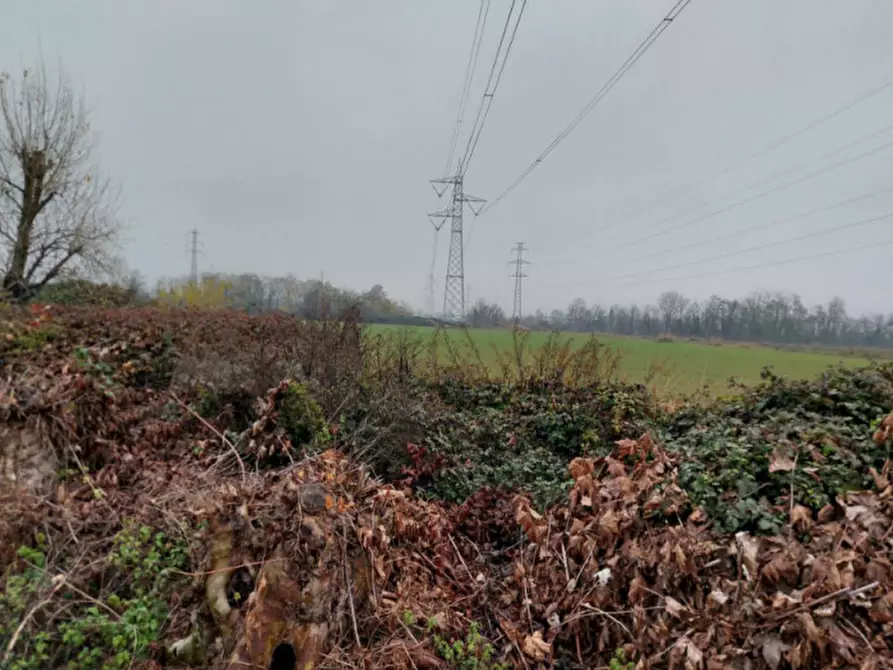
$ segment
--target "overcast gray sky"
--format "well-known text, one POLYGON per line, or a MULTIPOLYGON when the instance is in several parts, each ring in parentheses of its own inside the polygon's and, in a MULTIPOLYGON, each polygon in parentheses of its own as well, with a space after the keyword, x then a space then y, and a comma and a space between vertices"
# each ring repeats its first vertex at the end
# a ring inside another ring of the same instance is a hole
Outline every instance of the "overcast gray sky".
MULTIPOLYGON (((203 241, 202 270, 319 276, 360 290, 381 282, 392 296, 423 306, 433 235, 425 214, 440 206, 426 180, 440 175, 445 161, 478 7, 478 0, 270 0, 255 2, 231 0, 0 0, 0 69, 13 70, 34 62, 41 51, 50 66, 59 60, 85 92, 93 113, 103 167, 122 186, 128 263, 150 278, 188 272, 188 230, 197 226, 203 241)), ((893 79, 893 3, 888 0, 695 0, 585 121, 505 200, 474 222, 465 265, 471 298, 487 297, 510 307, 512 287, 505 264, 512 244, 523 239, 531 251, 525 308, 562 306, 578 295, 590 302, 653 302, 661 290, 676 289, 694 298, 775 289, 799 292, 809 304, 840 294, 852 311, 893 311, 893 246, 738 272, 724 270, 893 240, 893 218, 725 259, 717 256, 893 212, 893 191, 778 225, 765 224, 887 188, 893 175, 893 146, 758 198, 754 196, 893 141, 893 99, 893 86, 786 144, 679 195, 675 189, 708 177, 893 79), (762 229, 723 241, 711 240, 757 225, 762 229), (708 214, 751 197, 756 198, 719 215, 708 214)), ((578 112, 674 4, 674 0, 530 0, 465 184, 467 192, 492 199, 515 179, 578 112)), ((494 0, 468 113, 475 110, 510 0, 494 0)), ((440 238, 438 276, 443 272, 448 242, 445 229, 440 238)))

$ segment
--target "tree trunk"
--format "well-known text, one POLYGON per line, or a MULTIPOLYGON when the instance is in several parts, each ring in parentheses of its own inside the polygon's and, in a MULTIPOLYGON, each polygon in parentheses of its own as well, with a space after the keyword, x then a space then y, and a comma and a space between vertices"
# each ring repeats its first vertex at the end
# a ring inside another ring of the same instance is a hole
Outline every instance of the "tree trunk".
POLYGON ((15 242, 8 270, 3 282, 3 288, 15 299, 21 299, 27 296, 29 288, 27 284, 25 273, 31 245, 34 224, 38 215, 47 202, 43 200, 44 183, 47 167, 44 151, 30 151, 25 149, 21 158, 24 175, 24 185, 15 242))

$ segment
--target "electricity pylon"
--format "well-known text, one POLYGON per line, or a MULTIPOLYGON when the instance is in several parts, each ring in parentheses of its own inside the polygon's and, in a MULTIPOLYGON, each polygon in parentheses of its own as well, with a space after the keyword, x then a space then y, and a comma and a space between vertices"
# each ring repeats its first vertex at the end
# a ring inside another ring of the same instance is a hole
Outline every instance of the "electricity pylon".
POLYGON ((445 279, 443 312, 444 316, 464 322, 465 318, 464 255, 463 228, 463 215, 466 202, 475 215, 479 214, 486 201, 481 198, 465 194, 463 186, 463 172, 460 164, 460 168, 455 176, 430 180, 439 197, 451 186, 452 190, 450 205, 444 209, 428 215, 437 230, 439 225, 434 221, 440 221, 440 227, 450 220, 450 245, 445 279))
POLYGON ((510 277, 515 278, 514 289, 513 312, 513 321, 515 325, 519 324, 522 317, 522 292, 523 280, 528 276, 523 271, 524 266, 531 263, 524 259, 523 255, 527 250, 523 242, 518 242, 512 249, 516 256, 509 264, 514 265, 515 271, 510 277))

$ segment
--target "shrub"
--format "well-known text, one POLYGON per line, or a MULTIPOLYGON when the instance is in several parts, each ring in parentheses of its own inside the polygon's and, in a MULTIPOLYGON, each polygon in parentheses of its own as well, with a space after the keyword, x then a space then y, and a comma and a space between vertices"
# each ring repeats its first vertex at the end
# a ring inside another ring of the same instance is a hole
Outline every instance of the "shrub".
POLYGON ((325 416, 321 408, 305 385, 293 381, 286 389, 280 399, 278 408, 279 416, 278 422, 295 448, 306 447, 314 450, 328 442, 330 438, 325 416))
POLYGON ((881 468, 890 454, 886 446, 872 441, 872 426, 889 411, 893 378, 893 365, 857 370, 836 367, 814 381, 792 381, 764 372, 765 383, 741 396, 706 407, 692 406, 667 419, 662 436, 668 449, 683 454, 678 481, 688 493, 693 504, 701 506, 726 531, 750 530, 772 533, 785 521, 792 491, 797 502, 817 510, 830 503, 844 491, 873 487, 870 467, 881 468))
POLYGON ((98 284, 82 279, 75 279, 50 283, 42 288, 33 299, 35 303, 75 306, 121 307, 135 304, 136 296, 131 290, 117 286, 105 284, 98 284))
POLYGON ((87 584, 74 586, 72 574, 54 573, 59 568, 48 564, 48 548, 44 537, 39 535, 37 547, 19 547, 17 569, 7 576, 0 598, 0 638, 4 651, 8 648, 16 631, 26 617, 30 617, 11 650, 8 667, 12 670, 35 670, 51 667, 64 667, 88 670, 120 670, 148 657, 153 646, 159 639, 168 616, 167 600, 170 592, 189 565, 189 547, 145 526, 129 526, 116 535, 102 567, 101 592, 97 595, 84 597, 87 584))

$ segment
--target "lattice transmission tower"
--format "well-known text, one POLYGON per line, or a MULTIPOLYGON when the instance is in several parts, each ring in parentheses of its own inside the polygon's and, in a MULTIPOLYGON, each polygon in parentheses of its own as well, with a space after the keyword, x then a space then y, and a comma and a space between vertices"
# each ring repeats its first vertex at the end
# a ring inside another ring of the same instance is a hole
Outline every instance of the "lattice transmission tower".
POLYGON ((190 234, 190 256, 191 260, 190 269, 190 282, 195 286, 198 282, 198 256, 199 252, 198 233, 197 229, 194 227, 190 234))
POLYGON ((514 278, 513 323, 518 326, 523 315, 522 310, 522 296, 523 280, 529 277, 523 271, 525 266, 531 263, 522 257, 527 250, 523 242, 517 242, 512 250, 515 254, 515 258, 508 263, 514 266, 514 273, 509 276, 514 278))
POLYGON ((431 180, 432 185, 440 197, 448 188, 453 187, 449 207, 428 215, 436 229, 450 221, 450 243, 445 277, 443 311, 443 316, 464 322, 465 318, 464 253, 463 228, 463 216, 466 202, 474 215, 478 215, 487 200, 463 193, 463 171, 460 163, 460 168, 455 176, 431 180))

